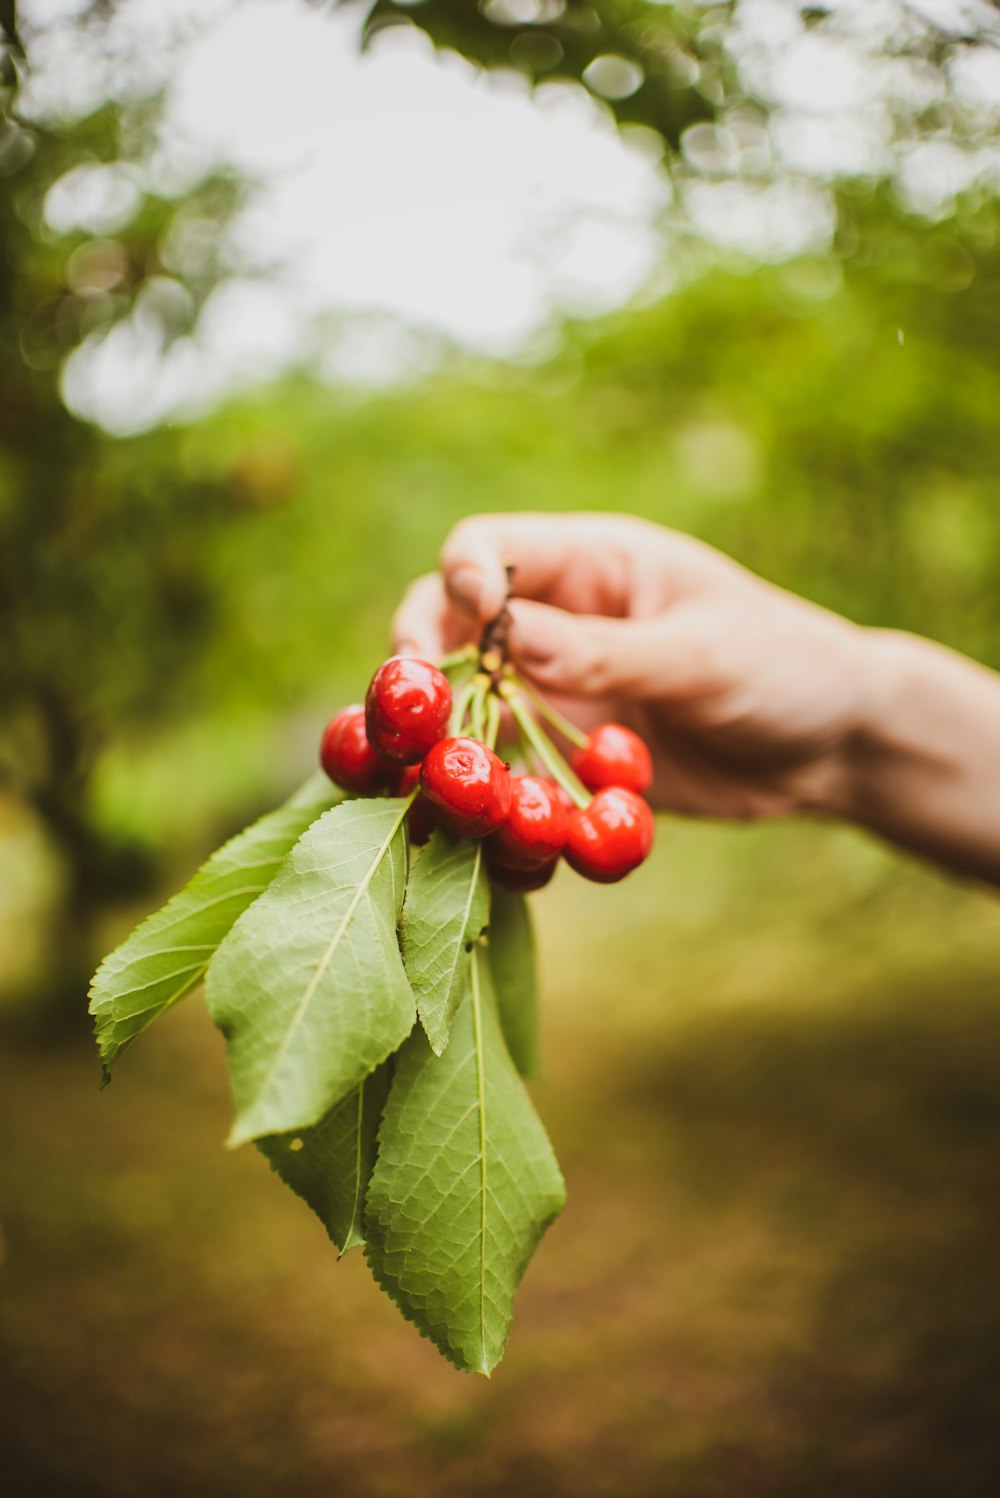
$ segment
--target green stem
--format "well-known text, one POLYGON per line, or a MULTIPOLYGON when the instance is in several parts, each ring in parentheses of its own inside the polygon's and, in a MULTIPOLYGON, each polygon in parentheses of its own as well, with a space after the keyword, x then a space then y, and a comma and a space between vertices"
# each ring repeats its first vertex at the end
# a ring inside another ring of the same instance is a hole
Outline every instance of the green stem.
POLYGON ((463 665, 470 664, 478 661, 479 651, 477 646, 471 643, 451 653, 438 662, 438 669, 445 673, 457 669, 463 665))
POLYGON ((470 719, 470 727, 472 736, 480 740, 484 740, 486 731, 486 698, 491 686, 489 678, 484 676, 477 676, 474 680, 471 700, 470 719))
POLYGON ((502 684, 500 690, 526 740, 548 773, 567 793, 578 807, 586 807, 592 798, 562 758, 543 729, 532 716, 523 698, 509 681, 502 684))
POLYGON ((486 719, 484 741, 490 749, 495 749, 500 726, 501 708, 499 698, 492 691, 486 701, 486 719))
POLYGON ((476 678, 474 677, 464 684, 454 700, 451 716, 449 722, 449 735, 454 736, 460 735, 469 705, 476 690, 476 678))
POLYGON ((508 678, 529 697, 539 713, 554 729, 576 747, 585 748, 588 742, 587 735, 542 697, 540 693, 526 681, 519 677, 511 670, 508 678))

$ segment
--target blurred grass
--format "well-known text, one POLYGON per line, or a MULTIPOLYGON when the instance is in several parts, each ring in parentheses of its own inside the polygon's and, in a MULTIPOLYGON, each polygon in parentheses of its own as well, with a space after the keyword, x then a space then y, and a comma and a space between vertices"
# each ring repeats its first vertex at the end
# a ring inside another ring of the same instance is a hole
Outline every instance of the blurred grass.
POLYGON ((5 1149, 0 1160, 6 1262, 0 1286, 5 1492, 99 1495, 330 1495, 606 1495, 617 1498, 993 1494, 1000 1479, 1000 1288, 995 1277, 1000 1208, 1000 908, 994 898, 893 857, 863 836, 818 825, 733 829, 664 821, 654 865, 613 890, 587 886, 567 872, 537 900, 543 958, 546 1076, 535 1092, 569 1180, 570 1206, 544 1242, 520 1294, 509 1354, 490 1384, 454 1373, 375 1290, 357 1253, 338 1265, 321 1229, 252 1151, 223 1152, 228 1110, 220 1044, 195 997, 130 1052, 110 1091, 99 1097, 90 1056, 11 1050, 0 1063, 5 1149))

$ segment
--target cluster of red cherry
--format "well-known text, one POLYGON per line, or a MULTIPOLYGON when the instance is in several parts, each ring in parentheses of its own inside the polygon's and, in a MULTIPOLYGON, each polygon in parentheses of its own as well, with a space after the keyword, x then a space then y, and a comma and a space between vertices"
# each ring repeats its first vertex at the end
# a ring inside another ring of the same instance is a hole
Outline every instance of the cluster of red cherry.
MULTIPOLYGON (((414 797, 408 815, 411 841, 424 844, 436 824, 457 836, 483 838, 486 867, 491 879, 509 889, 535 890, 549 882, 561 855, 581 876, 608 884, 623 878, 649 855, 653 839, 653 817, 643 794, 651 785, 653 770, 648 748, 632 730, 609 722, 584 735, 548 709, 546 714, 576 741, 569 767, 527 710, 521 686, 511 672, 477 675, 481 703, 487 694, 507 701, 524 738, 527 755, 537 757, 550 775, 515 774, 483 738, 461 733, 471 691, 455 705, 449 680, 441 670, 419 659, 398 657, 382 663, 371 681, 364 706, 345 707, 326 727, 321 744, 321 765, 340 787, 360 795, 389 794, 414 797)), ((499 717, 498 708, 492 719, 492 737, 499 717)))

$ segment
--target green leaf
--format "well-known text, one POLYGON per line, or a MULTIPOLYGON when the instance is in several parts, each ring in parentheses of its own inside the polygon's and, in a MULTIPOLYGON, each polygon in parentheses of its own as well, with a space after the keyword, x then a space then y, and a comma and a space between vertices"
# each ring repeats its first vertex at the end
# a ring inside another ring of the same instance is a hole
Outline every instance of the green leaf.
POLYGON ((416 1000, 418 1013, 433 1050, 440 1055, 447 1045, 451 1021, 467 989, 472 947, 486 925, 489 908, 489 889, 484 871, 481 840, 453 837, 442 829, 435 830, 411 873, 401 919, 400 932, 404 962, 416 1000))
POLYGON ((376 1157, 377 1133, 391 1078, 391 1062, 387 1062, 376 1068, 367 1078, 312 1127, 258 1140, 257 1145, 279 1177, 317 1214, 341 1254, 363 1242, 363 1215, 365 1195, 376 1157))
POLYGON ((102 962, 91 984, 88 1003, 106 1076, 117 1057, 151 1022, 199 984, 218 946, 241 914, 268 887, 291 848, 311 823, 344 795, 322 774, 311 777, 285 805, 258 820, 214 853, 182 891, 133 931, 126 941, 102 962))
POLYGON ((207 975, 206 992, 211 1014, 227 1040, 227 1060, 237 1116, 228 1143, 234 1146, 255 1138, 315 1124, 403 1042, 415 1024, 415 1004, 399 951, 396 928, 404 894, 407 866, 406 799, 347 801, 323 815, 297 843, 271 886, 239 920, 217 952, 207 975))
POLYGON ((499 1025, 488 967, 478 947, 473 954, 469 990, 455 1017, 450 1042, 442 1057, 434 1054, 422 1032, 416 1031, 400 1051, 379 1135, 379 1153, 368 1194, 366 1215, 367 1255, 374 1276, 407 1317, 460 1369, 488 1374, 503 1355, 511 1322, 513 1295, 541 1235, 564 1205, 564 1185, 550 1143, 510 1059, 499 1025))
POLYGON ((513 1060, 522 1076, 535 1077, 539 1071, 536 959, 534 933, 527 899, 522 893, 508 891, 496 885, 492 891, 488 938, 488 953, 502 1029, 513 1060))

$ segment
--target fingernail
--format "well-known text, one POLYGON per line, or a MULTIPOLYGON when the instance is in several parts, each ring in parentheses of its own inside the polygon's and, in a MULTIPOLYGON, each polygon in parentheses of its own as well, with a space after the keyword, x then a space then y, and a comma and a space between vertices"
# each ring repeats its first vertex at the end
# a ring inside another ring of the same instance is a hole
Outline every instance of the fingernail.
POLYGON ((403 639, 396 642, 394 648, 394 654, 398 657, 421 657, 423 653, 417 643, 409 639, 403 639))
POLYGON ((482 588, 482 575, 477 567, 470 565, 462 565, 448 576, 448 590, 455 602, 465 607, 472 613, 478 612, 482 588))

